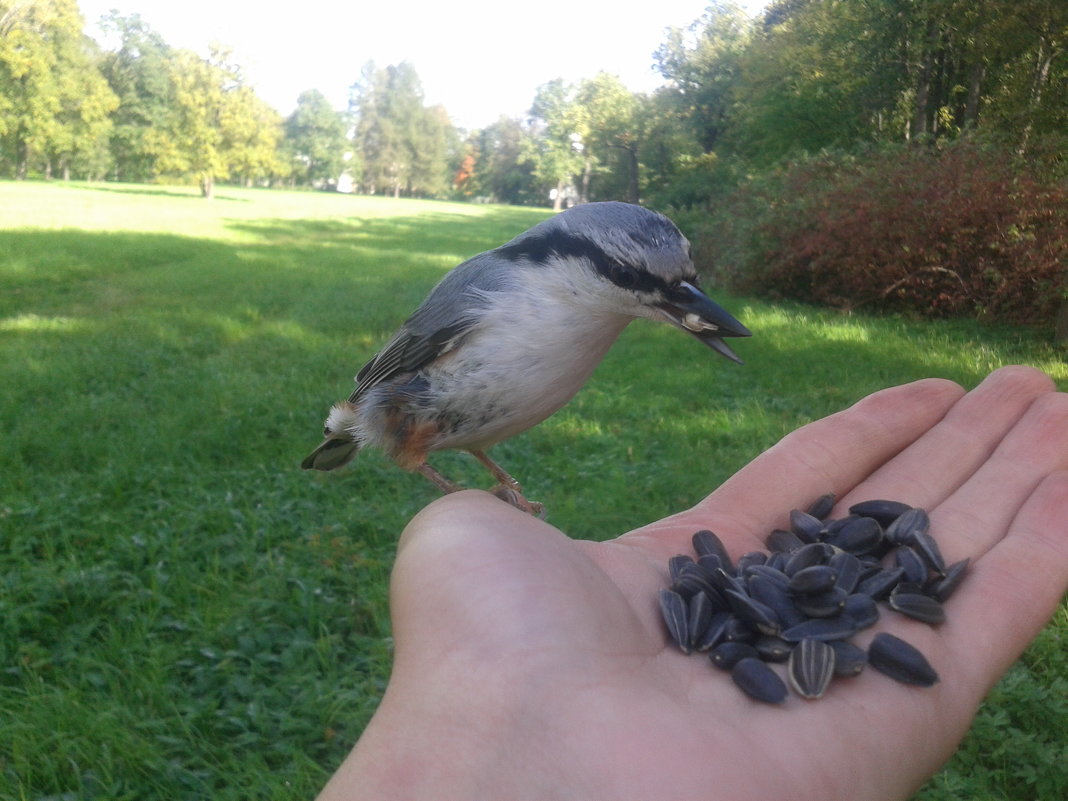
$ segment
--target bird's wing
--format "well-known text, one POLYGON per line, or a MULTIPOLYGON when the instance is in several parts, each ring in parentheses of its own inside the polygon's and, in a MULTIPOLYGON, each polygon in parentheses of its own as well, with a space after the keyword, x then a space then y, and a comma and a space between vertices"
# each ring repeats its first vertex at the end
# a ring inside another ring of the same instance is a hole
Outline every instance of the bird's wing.
POLYGON ((450 271, 375 357, 361 368, 356 377, 357 386, 348 400, 354 403, 368 389, 396 375, 417 370, 456 347, 470 329, 477 324, 487 300, 487 293, 503 288, 502 263, 489 252, 479 255, 450 271))

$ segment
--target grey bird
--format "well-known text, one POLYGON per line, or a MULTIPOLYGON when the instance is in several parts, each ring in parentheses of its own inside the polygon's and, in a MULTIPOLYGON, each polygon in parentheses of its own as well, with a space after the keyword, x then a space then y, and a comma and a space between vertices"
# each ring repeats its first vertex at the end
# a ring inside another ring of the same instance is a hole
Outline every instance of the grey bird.
POLYGON ((581 388, 624 328, 637 317, 665 321, 687 332, 723 356, 742 363, 723 338, 751 336, 749 329, 700 291, 688 241, 667 217, 639 206, 617 202, 579 204, 531 228, 508 243, 467 260, 447 273, 380 351, 355 375, 356 387, 347 400, 334 404, 325 422, 323 442, 301 462, 304 469, 332 470, 349 463, 364 446, 380 447, 403 469, 419 471, 445 493, 462 489, 427 463, 428 452, 449 449, 467 450, 489 469, 498 483, 494 493, 523 510, 540 515, 541 505, 527 501, 518 482, 486 455, 486 449, 541 422, 565 405, 581 388))

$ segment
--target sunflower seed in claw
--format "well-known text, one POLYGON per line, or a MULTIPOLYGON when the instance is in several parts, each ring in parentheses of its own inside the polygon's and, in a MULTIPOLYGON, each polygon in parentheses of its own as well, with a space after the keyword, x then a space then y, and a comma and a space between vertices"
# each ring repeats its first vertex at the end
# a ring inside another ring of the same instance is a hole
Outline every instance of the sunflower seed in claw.
POLYGON ((945 577, 936 583, 932 590, 932 595, 939 601, 944 603, 953 593, 962 581, 970 563, 970 559, 966 558, 947 567, 945 573, 945 577))
POLYGON ((810 638, 824 641, 846 639, 857 633, 861 629, 852 618, 846 615, 839 615, 832 618, 815 618, 807 620, 782 632, 781 637, 788 641, 798 642, 803 639, 810 638))
POLYGON ((895 593, 890 594, 889 603, 891 608, 912 618, 931 625, 937 625, 945 621, 945 612, 940 602, 934 598, 918 593, 895 593))
POLYGON ((824 694, 834 674, 836 654, 833 648, 824 642, 809 638, 801 640, 790 654, 787 675, 791 687, 804 699, 818 699, 824 694))
POLYGON ((664 620, 672 640, 683 652, 688 654, 691 650, 689 640, 687 613, 687 603, 679 593, 669 589, 662 589, 660 593, 660 604, 664 620))
POLYGON ((755 647, 747 643, 733 642, 723 642, 718 645, 710 652, 709 657, 713 665, 725 670, 732 669, 736 663, 745 658, 758 658, 758 653, 755 647))
POLYGON ((821 496, 814 501, 806 511, 810 515, 822 521, 830 515, 837 497, 835 493, 828 493, 821 496))
POLYGON ((836 676, 849 677, 860 675, 868 661, 867 653, 861 648, 846 640, 834 640, 827 643, 835 652, 835 662, 834 671, 836 676))
POLYGON ((731 676, 736 685, 753 699, 767 703, 780 703, 785 700, 788 692, 786 685, 778 675, 766 664, 757 658, 750 657, 741 660, 734 665, 731 672, 731 676))
POLYGON ((875 636, 868 649, 868 660, 873 668, 902 683, 924 687, 931 686, 940 680, 937 673, 922 654, 914 646, 886 632, 881 632, 875 636))
POLYGON ((870 517, 879 521, 882 526, 887 526, 912 507, 908 504, 897 501, 880 499, 863 501, 853 505, 848 509, 849 513, 861 516, 870 517))
POLYGON ((788 586, 789 591, 796 595, 813 595, 825 592, 834 587, 837 579, 837 573, 830 566, 817 564, 802 569, 791 576, 788 586))
POLYGON ((697 592, 688 601, 687 620, 688 643, 692 650, 696 644, 701 639, 711 620, 713 613, 712 605, 707 594, 703 592, 697 592))

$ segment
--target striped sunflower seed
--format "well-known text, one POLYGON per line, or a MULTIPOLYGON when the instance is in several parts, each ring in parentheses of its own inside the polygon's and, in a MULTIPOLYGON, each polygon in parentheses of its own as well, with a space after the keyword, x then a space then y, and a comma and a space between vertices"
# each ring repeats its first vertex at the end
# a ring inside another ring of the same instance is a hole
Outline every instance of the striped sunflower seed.
POLYGON ((787 676, 790 686, 804 699, 817 699, 823 696, 834 674, 836 657, 834 649, 824 642, 806 637, 800 641, 791 653, 789 658, 787 676))

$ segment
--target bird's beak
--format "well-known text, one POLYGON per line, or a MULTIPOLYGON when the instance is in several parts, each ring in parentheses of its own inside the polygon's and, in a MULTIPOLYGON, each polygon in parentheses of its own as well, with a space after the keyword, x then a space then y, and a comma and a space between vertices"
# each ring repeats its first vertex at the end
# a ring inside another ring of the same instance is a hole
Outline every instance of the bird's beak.
POLYGON ((703 343, 722 355, 740 364, 744 362, 722 341, 727 337, 747 337, 752 335, 746 327, 692 284, 683 281, 671 298, 658 305, 659 309, 670 323, 690 333, 703 343))

